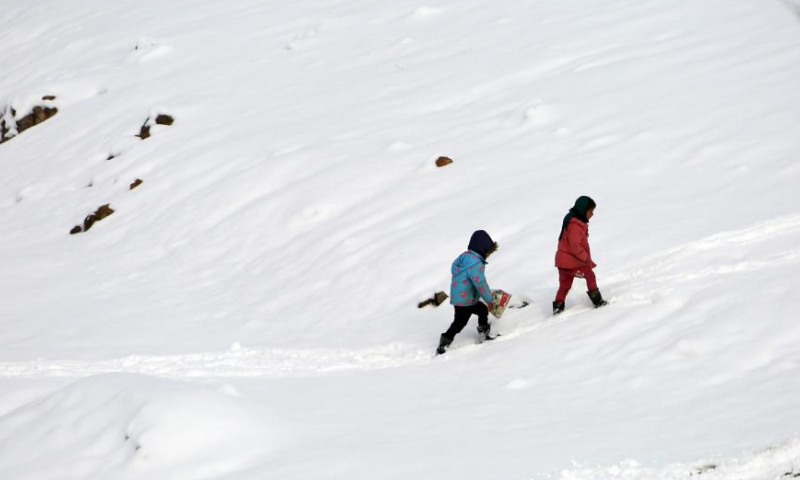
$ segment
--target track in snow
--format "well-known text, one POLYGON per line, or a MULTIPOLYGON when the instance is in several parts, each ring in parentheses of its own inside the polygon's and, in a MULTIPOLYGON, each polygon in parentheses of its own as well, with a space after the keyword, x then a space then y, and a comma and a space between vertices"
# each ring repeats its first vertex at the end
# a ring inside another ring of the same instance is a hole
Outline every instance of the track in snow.
MULTIPOLYGON (((383 369, 424 364, 431 361, 436 339, 431 339, 431 345, 422 346, 398 342, 359 349, 275 349, 243 348, 236 344, 228 351, 181 355, 149 356, 133 355, 121 358, 97 361, 40 359, 33 361, 0 363, 0 377, 36 378, 41 377, 83 377, 112 372, 140 373, 171 378, 308 376, 383 369)), ((800 215, 775 219, 735 231, 718 233, 650 257, 639 264, 604 279, 604 285, 612 286, 611 291, 625 292, 611 297, 612 308, 629 307, 651 303, 654 296, 679 284, 698 279, 748 272, 799 262, 800 249, 786 249, 786 245, 796 245, 800 237, 800 215)), ((554 321, 540 318, 536 308, 515 311, 500 323, 498 329, 504 335, 495 341, 499 343, 518 339, 547 326, 555 326, 562 321, 572 321, 593 309, 574 305, 554 321)), ((463 334, 446 358, 458 358, 476 351, 463 334)), ((682 304, 669 305, 671 315, 678 315, 682 304)))

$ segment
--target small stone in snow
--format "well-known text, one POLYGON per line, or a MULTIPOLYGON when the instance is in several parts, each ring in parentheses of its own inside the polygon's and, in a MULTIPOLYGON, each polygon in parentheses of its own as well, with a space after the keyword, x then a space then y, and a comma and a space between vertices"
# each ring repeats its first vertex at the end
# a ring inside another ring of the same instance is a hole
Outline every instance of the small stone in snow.
POLYGON ((163 114, 159 114, 156 118, 155 120, 156 124, 169 126, 173 124, 174 123, 174 119, 172 116, 163 114))
POLYGON ((436 166, 441 168, 450 164, 454 162, 453 161, 450 157, 440 156, 436 161, 436 166))
POLYGON ((110 204, 105 204, 100 207, 92 214, 86 217, 84 221, 84 227, 83 231, 88 231, 93 225, 95 223, 109 216, 114 213, 114 210, 110 208, 110 204))

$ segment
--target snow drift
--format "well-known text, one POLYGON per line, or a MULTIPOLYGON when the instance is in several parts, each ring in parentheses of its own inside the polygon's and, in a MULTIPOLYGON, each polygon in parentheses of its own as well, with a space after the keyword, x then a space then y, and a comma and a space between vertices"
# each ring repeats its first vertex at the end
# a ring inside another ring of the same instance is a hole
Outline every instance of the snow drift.
POLYGON ((266 459, 277 440, 264 420, 251 412, 236 399, 203 387, 141 375, 125 374, 108 374, 80 380, 46 398, 0 417, 0 470, 6 478, 23 479, 152 478, 199 479, 216 477, 249 466, 255 458, 266 459))

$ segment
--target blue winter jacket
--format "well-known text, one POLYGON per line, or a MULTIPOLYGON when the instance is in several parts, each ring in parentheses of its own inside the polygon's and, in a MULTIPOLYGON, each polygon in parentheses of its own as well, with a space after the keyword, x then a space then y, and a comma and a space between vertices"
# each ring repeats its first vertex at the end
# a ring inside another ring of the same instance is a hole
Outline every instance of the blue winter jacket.
POLYGON ((480 230, 474 233, 469 245, 469 249, 458 257, 452 264, 451 269, 452 279, 450 297, 450 304, 457 306, 471 306, 476 304, 479 298, 488 304, 492 302, 492 293, 485 276, 486 261, 483 256, 491 247, 494 243, 485 231, 480 230))

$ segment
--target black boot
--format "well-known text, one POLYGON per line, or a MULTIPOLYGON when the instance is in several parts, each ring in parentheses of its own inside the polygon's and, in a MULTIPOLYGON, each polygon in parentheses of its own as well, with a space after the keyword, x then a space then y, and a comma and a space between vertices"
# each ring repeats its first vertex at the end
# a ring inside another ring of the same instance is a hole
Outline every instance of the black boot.
POLYGON ((599 308, 608 304, 608 302, 603 299, 599 289, 595 289, 587 292, 587 293, 593 304, 595 308, 599 308))
POLYGON ((446 350, 446 346, 447 347, 452 343, 453 339, 453 338, 445 336, 447 335, 442 334, 440 338, 439 346, 438 347, 436 351, 436 355, 444 354, 446 350))
POLYGON ((479 325, 477 328, 481 342, 488 340, 494 340, 497 336, 492 336, 490 331, 492 327, 488 324, 484 325, 479 325))
POLYGON ((555 301, 552 303, 553 307, 553 315, 556 315, 562 313, 565 309, 565 303, 563 302, 559 302, 555 301))

